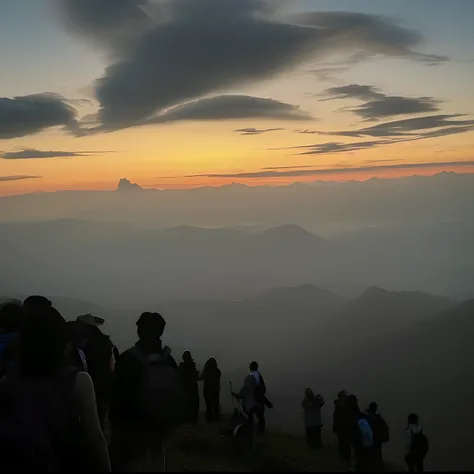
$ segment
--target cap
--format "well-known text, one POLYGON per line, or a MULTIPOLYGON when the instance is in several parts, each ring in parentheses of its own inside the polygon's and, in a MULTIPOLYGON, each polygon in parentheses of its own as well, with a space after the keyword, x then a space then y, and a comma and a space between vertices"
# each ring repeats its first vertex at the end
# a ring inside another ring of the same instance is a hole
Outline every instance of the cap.
POLYGON ((104 324, 105 320, 99 316, 95 316, 89 313, 79 316, 78 316, 76 320, 92 326, 100 326, 104 324))

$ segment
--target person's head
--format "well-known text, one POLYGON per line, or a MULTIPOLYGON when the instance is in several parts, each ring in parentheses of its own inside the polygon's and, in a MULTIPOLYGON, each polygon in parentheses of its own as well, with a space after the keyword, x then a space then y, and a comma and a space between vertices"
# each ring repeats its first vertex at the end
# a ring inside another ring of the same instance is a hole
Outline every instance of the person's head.
POLYGON ((316 399, 313 390, 310 388, 306 388, 305 393, 305 399, 309 401, 314 401, 316 399))
POLYGON ((355 413, 359 413, 360 411, 358 400, 356 396, 352 394, 347 396, 347 406, 350 412, 355 413))
POLYGON ((209 359, 208 359, 205 365, 205 370, 216 370, 218 369, 218 365, 217 362, 215 358, 211 358, 209 359))
POLYGON ((371 402, 369 405, 368 409, 368 413, 371 414, 376 414, 378 410, 378 404, 375 402, 371 402))
POLYGON ((419 418, 417 414, 411 413, 408 417, 408 424, 411 425, 418 425, 419 423, 419 418))
POLYGON ((250 371, 258 371, 258 369, 259 367, 257 362, 256 361, 252 361, 254 362, 251 362, 249 368, 250 366, 250 371))
POLYGON ((50 308, 41 314, 41 318, 32 317, 28 318, 20 331, 19 338, 19 351, 20 373, 26 376, 48 376, 56 374, 65 364, 66 356, 66 351, 69 343, 65 320, 56 309, 50 308))
POLYGON ((152 343, 158 341, 161 337, 165 329, 166 323, 163 317, 159 313, 143 312, 136 323, 137 327, 137 334, 140 340, 140 341, 152 343))
POLYGON ((193 362, 192 361, 192 355, 190 351, 188 350, 187 350, 182 354, 182 358, 185 363, 193 362))
POLYGON ((347 394, 346 390, 341 390, 338 394, 338 399, 341 400, 346 400, 348 395, 347 394))
POLYGON ((25 320, 25 314, 23 308, 19 305, 15 303, 7 303, 0 307, 0 331, 7 333, 11 333, 18 332, 21 328, 25 320))
POLYGON ((23 303, 23 307, 25 311, 28 316, 40 316, 48 311, 52 306, 52 302, 44 296, 36 295, 28 296, 23 303))

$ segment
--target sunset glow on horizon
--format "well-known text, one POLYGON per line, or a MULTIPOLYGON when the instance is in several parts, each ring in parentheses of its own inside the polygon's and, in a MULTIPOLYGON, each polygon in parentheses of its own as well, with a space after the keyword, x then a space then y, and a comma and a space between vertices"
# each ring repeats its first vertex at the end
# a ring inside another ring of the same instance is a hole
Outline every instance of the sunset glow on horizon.
MULTIPOLYGON (((158 41, 147 64, 130 37, 119 40, 130 43, 130 54, 116 50, 118 40, 110 25, 87 24, 79 3, 70 11, 74 2, 6 0, 0 20, 0 52, 4 73, 0 79, 0 195, 67 190, 113 190, 122 176, 145 188, 180 189, 238 183, 249 185, 286 185, 295 182, 366 180, 373 177, 390 178, 413 175, 431 175, 444 171, 474 173, 474 99, 471 82, 474 75, 472 51, 474 36, 469 20, 474 12, 474 3, 458 0, 452 2, 378 3, 354 2, 349 13, 344 1, 287 1, 282 9, 262 13, 261 27, 251 32, 263 46, 252 50, 241 34, 253 20, 254 10, 246 11, 234 0, 200 2, 203 9, 225 4, 229 15, 219 9, 209 24, 193 11, 193 26, 209 44, 193 44, 195 52, 183 57, 180 44, 175 47, 181 66, 169 65, 158 41), (290 52, 272 49, 265 41, 284 36, 286 23, 302 30, 290 52), (332 29, 334 47, 306 34, 322 26, 332 29), (234 28, 227 38, 212 22, 234 28), (362 21, 368 30, 361 37, 358 25, 362 21), (125 70, 115 78, 112 64, 125 70), (131 71, 125 69, 133 60, 138 62, 131 71), (200 68, 207 61, 209 74, 200 68), (240 42, 238 52, 231 46, 240 42), (241 65, 234 71, 234 61, 241 65)), ((129 0, 131 10, 137 15, 137 35, 148 30, 159 1, 149 0, 146 17, 133 0, 129 0)), ((188 21, 184 5, 172 13, 188 21)), ((159 20, 154 19, 157 38, 162 34, 159 20)), ((130 20, 117 14, 117 27, 130 20)), ((172 24, 177 38, 185 34, 172 24)), ((99 2, 94 8, 100 10, 106 6, 99 2)))

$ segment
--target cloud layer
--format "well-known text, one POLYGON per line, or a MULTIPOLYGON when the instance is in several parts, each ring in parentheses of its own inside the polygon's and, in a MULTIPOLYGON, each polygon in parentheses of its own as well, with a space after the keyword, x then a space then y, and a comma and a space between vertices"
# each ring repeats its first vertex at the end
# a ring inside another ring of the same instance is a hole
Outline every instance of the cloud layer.
POLYGON ((399 96, 389 96, 383 93, 376 88, 368 85, 351 84, 349 85, 329 88, 322 94, 328 97, 320 101, 344 99, 353 99, 367 101, 357 107, 346 107, 340 110, 348 111, 365 120, 377 120, 393 116, 425 113, 438 111, 440 102, 432 97, 421 97, 415 98, 399 96))
POLYGON ((0 158, 8 160, 29 159, 63 158, 67 157, 71 157, 92 156, 96 154, 107 153, 111 153, 106 151, 83 151, 79 152, 57 151, 50 150, 50 151, 41 150, 29 148, 25 148, 20 150, 0 153, 0 158))
POLYGON ((287 129, 281 128, 272 128, 264 129, 248 128, 244 128, 242 129, 238 129, 234 132, 239 133, 244 136, 258 135, 271 132, 278 131, 283 131, 287 129))
POLYGON ((163 113, 144 121, 138 124, 166 123, 179 121, 192 120, 217 120, 232 119, 236 120, 243 119, 255 118, 279 120, 312 120, 311 115, 301 110, 297 106, 270 99, 241 95, 222 95, 213 97, 189 102, 170 109, 163 113))
POLYGON ((410 163, 379 166, 371 166, 340 168, 339 167, 322 169, 293 169, 290 171, 265 171, 238 173, 220 174, 213 173, 187 176, 185 177, 194 177, 199 178, 203 177, 210 178, 258 179, 267 178, 294 177, 325 175, 353 174, 360 172, 378 172, 388 170, 433 169, 444 169, 448 167, 457 167, 474 166, 474 161, 458 161, 454 162, 444 162, 410 163))
POLYGON ((5 182, 22 180, 29 179, 38 179, 42 177, 40 176, 20 175, 14 175, 10 176, 0 176, 0 182, 5 182))
POLYGON ((71 106, 67 104, 65 99, 57 94, 45 93, 39 94, 9 98, 0 98, 0 139, 8 139, 20 137, 36 133, 52 127, 62 126, 71 131, 77 131, 76 112, 71 106))
POLYGON ((423 38, 418 33, 398 25, 383 17, 349 12, 313 12, 285 18, 275 8, 282 2, 258 0, 164 0, 156 4, 142 0, 110 0, 99 2, 92 0, 63 0, 62 6, 72 30, 96 41, 107 53, 111 61, 103 76, 96 81, 96 96, 100 104, 99 118, 104 128, 115 129, 133 126, 148 121, 157 114, 164 114, 168 109, 210 94, 269 78, 292 69, 309 60, 326 58, 333 53, 356 54, 362 57, 377 55, 408 58, 430 64, 442 62, 447 58, 419 53, 415 50, 423 38))

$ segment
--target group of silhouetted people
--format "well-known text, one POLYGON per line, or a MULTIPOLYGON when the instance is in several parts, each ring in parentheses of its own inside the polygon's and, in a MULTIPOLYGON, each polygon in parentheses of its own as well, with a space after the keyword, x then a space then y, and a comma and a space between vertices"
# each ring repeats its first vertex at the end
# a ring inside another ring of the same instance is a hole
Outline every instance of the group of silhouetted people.
MULTIPOLYGON (((148 472, 164 470, 165 441, 170 432, 181 423, 197 424, 199 417, 199 382, 202 381, 207 420, 212 422, 220 419, 221 372, 215 359, 209 359, 200 373, 190 351, 184 351, 179 367, 171 353, 170 348, 161 342, 166 323, 160 313, 144 312, 136 321, 138 341, 121 355, 108 336, 99 329, 105 320, 90 314, 81 315, 74 321, 67 322, 46 297, 32 296, 23 301, 12 301, 0 304, 0 456, 2 468, 7 472, 49 471, 105 471, 148 472)), ((353 449, 359 471, 381 471, 383 467, 382 445, 390 440, 388 426, 380 415, 376 404, 372 402, 366 414, 361 412, 356 397, 342 390, 334 404, 334 431, 338 437, 340 457, 349 462, 353 449)), ((265 434, 265 409, 274 407, 266 396, 267 388, 258 364, 253 361, 240 391, 232 394, 239 402, 253 436, 265 434)), ((407 442, 406 462, 410 472, 421 472, 429 444, 416 415, 410 415, 406 434, 407 442)), ((325 403, 324 398, 307 388, 302 404, 308 444, 321 449, 321 410, 325 403)))
POLYGON ((216 359, 210 358, 206 363, 202 372, 200 373, 192 356, 190 351, 185 351, 182 357, 182 361, 179 366, 179 371, 185 392, 186 396, 185 411, 186 409, 186 421, 194 424, 198 422, 200 404, 198 382, 203 380, 204 384, 203 391, 206 408, 206 419, 209 421, 216 421, 220 419, 220 390, 221 372, 218 366, 216 359))
MULTIPOLYGON (((384 464, 382 448, 384 444, 389 442, 390 437, 389 428, 385 420, 378 411, 378 406, 376 402, 371 402, 365 413, 360 410, 357 397, 353 394, 349 395, 342 389, 334 402, 333 425, 333 432, 338 436, 338 447, 340 456, 345 462, 350 463, 352 450, 356 459, 356 471, 367 472, 383 472, 384 464)), ((417 414, 410 414, 408 418, 408 425, 405 433, 406 441, 406 448, 405 459, 409 472, 424 472, 424 461, 429 449, 428 439, 421 428, 417 414)))

